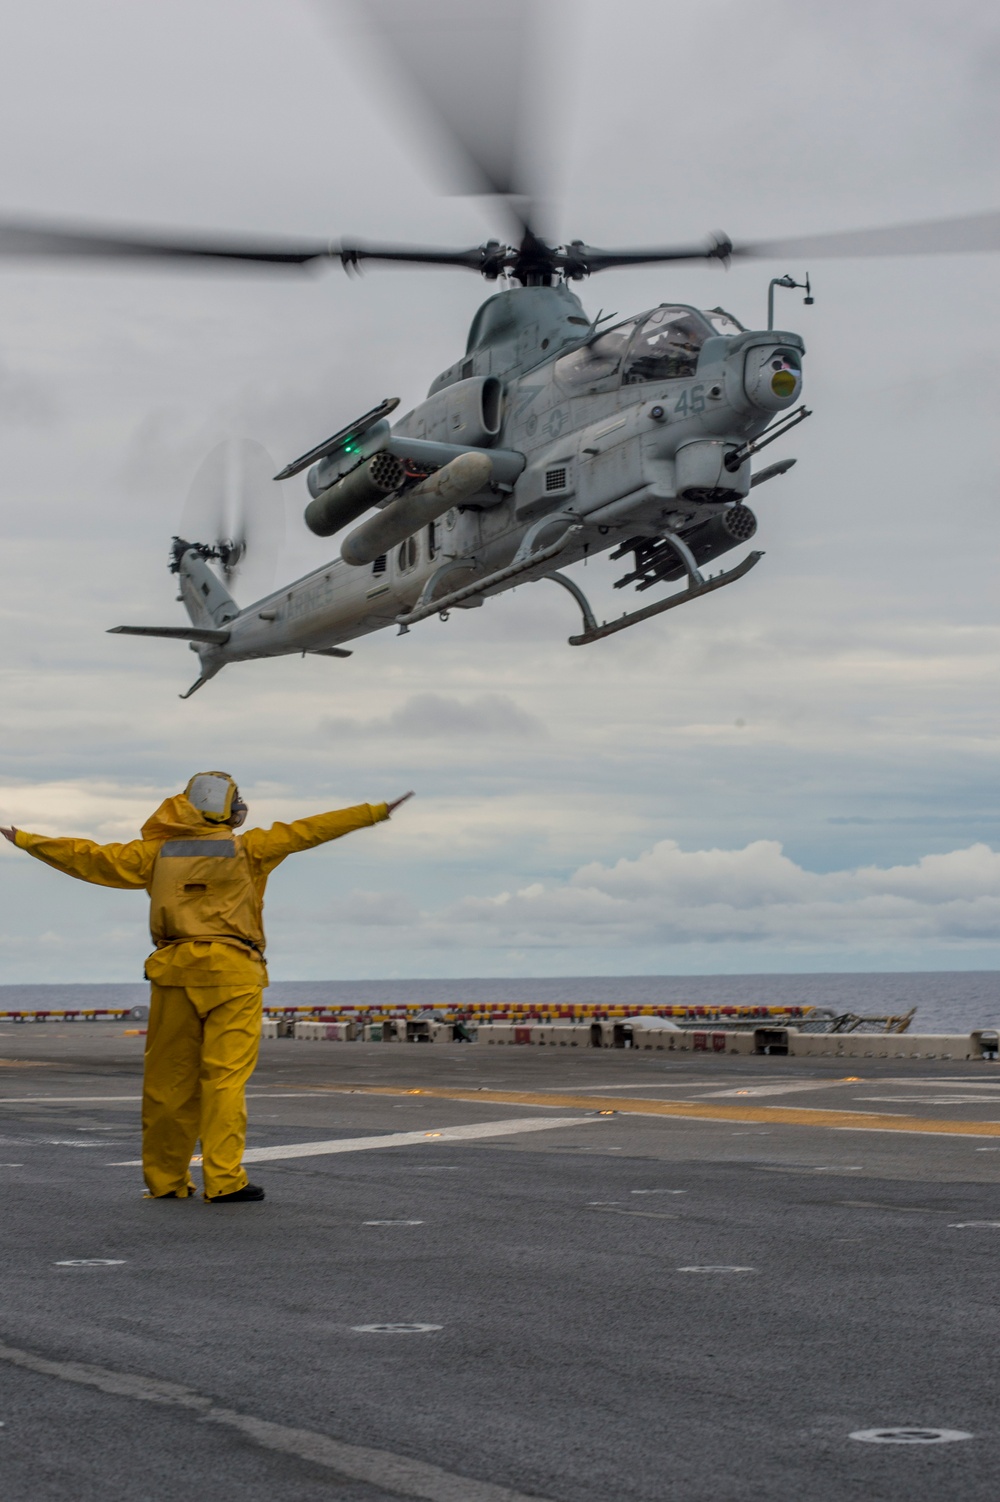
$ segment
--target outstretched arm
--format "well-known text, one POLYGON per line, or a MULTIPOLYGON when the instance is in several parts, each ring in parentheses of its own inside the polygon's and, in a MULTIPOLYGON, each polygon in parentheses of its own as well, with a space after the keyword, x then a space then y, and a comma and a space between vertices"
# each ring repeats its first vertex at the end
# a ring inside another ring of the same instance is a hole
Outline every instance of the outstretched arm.
POLYGON ((142 841, 102 846, 88 840, 76 838, 52 838, 11 827, 0 827, 0 831, 7 840, 54 868, 82 880, 110 887, 140 889, 147 887, 152 868, 155 846, 142 841))
POLYGON ((365 804, 308 817, 288 824, 279 823, 266 830, 254 828, 241 838, 244 851, 263 876, 267 875, 288 855, 314 847, 340 837, 354 830, 388 819, 394 810, 414 794, 409 792, 398 799, 376 805, 365 804))

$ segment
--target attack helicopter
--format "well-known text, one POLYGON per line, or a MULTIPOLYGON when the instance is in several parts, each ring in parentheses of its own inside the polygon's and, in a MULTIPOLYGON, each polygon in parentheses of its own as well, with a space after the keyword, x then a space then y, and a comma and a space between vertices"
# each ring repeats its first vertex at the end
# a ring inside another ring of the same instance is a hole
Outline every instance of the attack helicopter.
MULTIPOLYGON (((169 560, 189 620, 187 625, 121 625, 113 633, 187 641, 201 666, 186 699, 230 663, 299 653, 349 658, 347 643, 388 627, 403 634, 432 617, 477 607, 508 588, 546 580, 570 593, 582 617, 570 645, 593 644, 744 578, 764 555, 754 548, 735 566, 708 576, 704 566, 754 539, 758 527, 749 492, 787 472, 796 460, 787 457, 754 470, 753 459, 811 415, 802 403, 804 342, 798 332, 773 326, 775 290, 812 287, 786 273, 769 281, 767 328, 747 328, 731 313, 668 300, 616 321, 588 314, 573 287, 592 274, 619 267, 748 259, 804 262, 815 258, 1000 249, 1000 213, 779 241, 739 243, 720 233, 701 243, 645 249, 601 249, 577 240, 554 244, 538 230, 537 198, 525 174, 524 56, 529 0, 512 0, 502 16, 462 0, 367 0, 366 13, 462 165, 463 189, 488 196, 518 228, 512 237, 464 249, 321 242, 263 242, 137 235, 0 220, 0 255, 164 261, 246 261, 279 269, 339 262, 349 272, 378 261, 470 269, 498 287, 472 319, 464 354, 432 381, 426 399, 398 417, 399 398, 387 398, 273 474, 278 482, 306 474, 305 526, 317 537, 338 537, 336 558, 241 608, 229 590, 248 546, 238 478, 234 505, 232 467, 212 456, 207 481, 231 495, 205 533, 174 537, 169 560), (567 566, 605 551, 623 567, 615 587, 639 592, 680 582, 681 589, 601 623, 567 566), (484 50, 484 25, 494 25, 490 54, 500 60, 487 78, 475 63, 484 50), (441 91, 441 76, 472 84, 441 91), (450 66, 442 65, 442 38, 450 50, 450 66)), ((243 452, 243 480, 261 478, 262 450, 243 452)))
POLYGON ((571 593, 583 616, 573 646, 595 642, 744 577, 763 555, 756 550, 734 568, 707 578, 701 567, 753 537, 758 523, 746 500, 751 488, 788 470, 791 459, 752 473, 752 456, 809 416, 801 397, 803 340, 793 331, 745 330, 729 312, 666 303, 600 330, 560 272, 578 252, 550 251, 535 241, 529 268, 518 255, 509 287, 487 300, 474 318, 465 355, 434 380, 427 399, 392 423, 399 399, 386 400, 281 470, 274 479, 285 480, 307 471, 306 526, 319 537, 341 535, 338 558, 240 610, 223 581, 240 560, 242 540, 223 537, 207 542, 175 538, 170 559, 190 626, 116 626, 117 633, 189 640, 202 665, 190 695, 230 662, 302 652, 346 657, 345 643, 392 625, 402 633, 429 617, 476 606, 515 585, 547 579, 571 593), (618 586, 645 589, 686 578, 682 591, 599 624, 583 591, 561 567, 607 550, 625 564, 618 586))
MULTIPOLYGON (((190 626, 115 626, 114 633, 188 640, 202 668, 187 698, 229 663, 297 653, 347 657, 346 643, 390 626, 402 634, 428 618, 475 607, 517 585, 547 580, 567 590, 581 611, 581 628, 567 639, 573 647, 594 643, 743 579, 764 555, 754 548, 736 566, 706 577, 702 567, 755 538, 758 520, 746 500, 751 490, 789 471, 793 457, 753 470, 753 458, 811 415, 801 402, 805 345, 799 333, 773 327, 775 288, 810 287, 786 274, 770 281, 767 329, 747 329, 728 311, 665 302, 608 326, 588 315, 570 283, 612 266, 774 254, 769 246, 741 246, 719 236, 699 248, 602 252, 578 242, 551 248, 527 227, 517 247, 492 241, 473 250, 452 252, 341 245, 336 252, 347 268, 369 259, 458 265, 506 283, 477 310, 463 356, 434 379, 425 400, 392 422, 400 401, 387 399, 276 473, 278 482, 306 473, 305 525, 320 538, 342 534, 337 558, 241 610, 210 563, 221 563, 223 575, 238 564, 245 543, 224 535, 207 542, 175 537, 170 559, 190 626), (580 585, 562 569, 606 550, 625 570, 614 587, 642 592, 681 580, 684 586, 665 597, 600 623, 580 585)), ((999 215, 867 234, 900 244, 927 235, 997 234, 999 215)), ((813 251, 836 253, 842 237, 815 237, 813 251)))

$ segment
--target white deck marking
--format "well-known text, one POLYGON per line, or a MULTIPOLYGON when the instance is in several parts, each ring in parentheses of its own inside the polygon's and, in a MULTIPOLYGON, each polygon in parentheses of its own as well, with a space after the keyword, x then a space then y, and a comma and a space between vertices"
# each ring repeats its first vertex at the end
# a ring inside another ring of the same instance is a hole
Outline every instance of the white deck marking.
POLYGON ((350 1327, 354 1333, 380 1333, 396 1334, 429 1333, 441 1331, 444 1327, 438 1324, 426 1323, 375 1323, 350 1327))
POLYGON ((882 1088, 899 1086, 924 1087, 937 1086, 963 1090, 969 1088, 995 1091, 1000 1090, 1000 1080, 988 1081, 968 1075, 956 1075, 946 1077, 918 1075, 912 1077, 859 1077, 847 1082, 862 1083, 882 1088))
POLYGON ((888 1444, 930 1444, 945 1443, 972 1439, 974 1436, 969 1432, 946 1429, 914 1428, 888 1428, 884 1429, 861 1430, 850 1433, 848 1439, 867 1443, 888 1444))
MULTIPOLYGON (((126 1096, 84 1096, 62 1097, 46 1096, 24 1097, 0 1097, 0 1105, 13 1105, 29 1103, 57 1104, 62 1103, 86 1104, 91 1103, 141 1103, 142 1095, 128 1095, 126 1096)), ((247 1092, 247 1099, 257 1099, 330 1098, 328 1091, 284 1092, 255 1092, 247 1092)))
MULTIPOLYGON (((981 1134, 975 1131, 969 1132, 935 1131, 920 1129, 919 1136, 933 1136, 953 1138, 978 1138, 981 1134)), ((895 1128, 872 1127, 834 1126, 829 1130, 858 1133, 860 1132, 875 1133, 900 1130, 895 1128)), ((977 1125, 980 1123, 966 1123, 970 1125, 977 1125)), ((986 1125, 992 1125, 997 1123, 989 1122, 986 1125)), ((902 1113, 898 1113, 902 1117, 902 1113)))
MULTIPOLYGON (((588 1084, 574 1091, 575 1095, 612 1090, 625 1090, 644 1094, 648 1091, 664 1089, 712 1093, 699 1094, 699 1099, 711 1099, 717 1096, 740 1096, 771 1095, 813 1089, 819 1090, 850 1083, 859 1083, 858 1079, 848 1080, 840 1079, 834 1080, 816 1079, 810 1082, 778 1083, 748 1081, 738 1086, 724 1079, 706 1080, 689 1078, 684 1080, 661 1081, 657 1083, 644 1079, 638 1079, 626 1084, 620 1083, 601 1085, 588 1084), (716 1092, 716 1086, 726 1086, 716 1092)), ((566 1093, 554 1089, 551 1093, 566 1093)), ((1000 1089, 1000 1082, 992 1088, 1000 1089)))
POLYGON ((690 1274, 743 1273, 755 1273, 757 1269, 749 1266, 733 1265, 692 1265, 679 1267, 675 1271, 690 1274))
POLYGON ((142 1098, 140 1094, 127 1096, 85 1096, 63 1097, 44 1096, 26 1097, 0 1097, 0 1105, 16 1105, 30 1103, 56 1104, 61 1103, 111 1103, 115 1102, 140 1103, 142 1098))
POLYGON ((79 1259, 67 1259, 56 1262, 52 1265, 63 1267, 118 1266, 125 1265, 125 1259, 83 1258, 79 1259))
POLYGON ((959 1105, 963 1104, 994 1105, 1000 1104, 995 1098, 979 1096, 959 1095, 939 1096, 854 1096, 853 1099, 859 1101, 885 1103, 902 1103, 914 1105, 959 1105))
POLYGON ((96 1365, 48 1360, 26 1351, 0 1344, 0 1360, 19 1368, 91 1388, 119 1397, 185 1409, 204 1422, 213 1422, 231 1429, 264 1448, 294 1456, 392 1493, 429 1502, 548 1502, 537 1494, 527 1495, 504 1486, 460 1476, 434 1465, 388 1451, 345 1443, 311 1430, 295 1428, 216 1406, 212 1399, 179 1384, 110 1370, 96 1365))
MULTIPOLYGON (((654 1083, 644 1079, 628 1083, 586 1084, 573 1092, 577 1094, 586 1094, 596 1091, 614 1090, 657 1089, 665 1088, 686 1090, 708 1088, 712 1086, 726 1084, 725 1080, 702 1080, 689 1079, 682 1081, 673 1080, 654 1083)), ((565 1093, 562 1089, 553 1088, 551 1093, 565 1093)), ((540 1093, 546 1093, 543 1089, 540 1093)))
POLYGON ((817 1091, 835 1087, 844 1083, 840 1080, 812 1080, 810 1081, 777 1083, 729 1088, 712 1092, 708 1095, 698 1097, 702 1099, 773 1096, 791 1093, 817 1091))
MULTIPOLYGON (((402 1132, 375 1136, 314 1141, 251 1149, 244 1153, 243 1163, 252 1163, 405 1146, 482 1139, 566 1127, 595 1124, 605 1118, 588 1116, 568 1118, 528 1118, 446 1127, 439 1130, 402 1132)), ((106 1165, 136 1167, 141 1166, 141 1159, 106 1165)))

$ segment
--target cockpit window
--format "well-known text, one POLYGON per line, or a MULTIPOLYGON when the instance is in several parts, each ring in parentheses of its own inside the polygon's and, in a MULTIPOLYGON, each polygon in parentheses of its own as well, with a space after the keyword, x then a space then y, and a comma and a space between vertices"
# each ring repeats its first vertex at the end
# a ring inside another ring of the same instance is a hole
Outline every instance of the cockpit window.
POLYGON ((712 325, 717 335, 733 336, 745 331, 744 326, 731 314, 719 306, 711 310, 706 311, 705 315, 712 325))
POLYGON ((699 352, 706 339, 712 336, 714 329, 704 316, 689 308, 661 307, 649 314, 633 342, 623 376, 623 384, 629 384, 690 376, 695 373, 699 352))
POLYGON ((555 362, 555 374, 561 384, 576 388, 588 387, 617 372, 630 339, 639 320, 631 319, 599 336, 583 347, 570 352, 555 362))

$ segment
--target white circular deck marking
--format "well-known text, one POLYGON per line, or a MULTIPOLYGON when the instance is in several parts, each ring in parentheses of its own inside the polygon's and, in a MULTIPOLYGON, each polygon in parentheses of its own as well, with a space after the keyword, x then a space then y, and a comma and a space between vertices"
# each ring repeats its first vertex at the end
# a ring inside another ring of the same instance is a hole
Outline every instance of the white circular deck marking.
POLYGON ((125 1265, 125 1259, 87 1258, 89 1259, 67 1259, 58 1261, 53 1265, 70 1267, 85 1266, 112 1266, 125 1265))
POLYGON ((950 1223, 948 1228, 954 1229, 975 1228, 1000 1228, 1000 1221, 976 1221, 956 1223, 950 1223))
POLYGON ((758 1270, 749 1266, 727 1265, 693 1265, 678 1267, 677 1271, 682 1273, 703 1274, 726 1273, 753 1273, 758 1270))
POLYGON ((366 1226, 417 1226, 426 1223, 422 1220, 412 1219, 378 1219, 362 1222, 366 1226))
POLYGON ((969 1432, 947 1429, 906 1427, 893 1427, 889 1428, 853 1431, 848 1437, 853 1440, 867 1443, 912 1445, 937 1444, 972 1439, 973 1435, 969 1432))
POLYGON ((350 1327, 354 1331, 360 1333, 429 1333, 439 1331, 444 1327, 440 1325, 428 1323, 377 1323, 350 1327))

